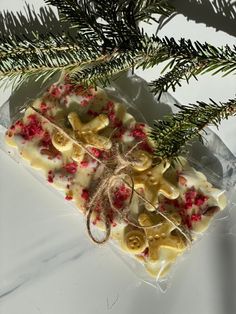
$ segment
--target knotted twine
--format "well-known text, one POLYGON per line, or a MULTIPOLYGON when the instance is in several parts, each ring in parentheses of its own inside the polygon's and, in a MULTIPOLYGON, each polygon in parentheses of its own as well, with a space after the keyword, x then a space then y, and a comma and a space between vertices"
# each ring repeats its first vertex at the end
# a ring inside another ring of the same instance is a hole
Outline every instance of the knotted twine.
POLYGON ((139 143, 138 143, 125 154, 121 151, 120 146, 117 142, 113 142, 110 152, 112 152, 112 157, 106 162, 102 161, 92 154, 87 147, 90 145, 86 145, 73 135, 67 133, 62 126, 55 123, 36 108, 29 104, 29 107, 61 133, 74 144, 79 146, 93 159, 99 163, 98 171, 101 172, 99 183, 91 196, 87 206, 86 223, 88 234, 92 241, 98 244, 103 244, 109 240, 111 232, 111 223, 109 220, 107 212, 108 208, 110 208, 116 212, 125 221, 137 228, 144 229, 153 228, 161 223, 158 223, 151 226, 141 226, 140 224, 133 222, 128 218, 129 210, 129 206, 131 203, 135 193, 140 200, 152 207, 155 211, 157 213, 174 226, 186 239, 189 244, 191 244, 191 236, 187 229, 182 228, 173 220, 168 217, 168 215, 163 212, 159 211, 159 209, 142 195, 134 188, 134 184, 132 176, 131 176, 133 160, 128 157, 139 143), (121 180, 130 188, 131 192, 128 205, 126 208, 119 209, 114 206, 112 196, 112 190, 118 180, 121 180), (102 208, 101 214, 105 227, 105 235, 103 239, 99 240, 92 234, 91 227, 91 220, 93 211, 99 201, 106 202, 102 208))

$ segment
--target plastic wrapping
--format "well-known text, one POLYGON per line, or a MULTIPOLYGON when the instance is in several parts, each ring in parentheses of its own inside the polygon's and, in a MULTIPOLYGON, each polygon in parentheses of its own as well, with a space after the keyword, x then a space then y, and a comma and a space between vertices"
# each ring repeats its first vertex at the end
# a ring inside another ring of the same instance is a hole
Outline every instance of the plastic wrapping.
MULTIPOLYGON (((206 129, 204 136, 204 145, 198 142, 194 143, 187 157, 189 165, 184 166, 178 165, 175 169, 178 173, 179 179, 178 184, 185 186, 186 179, 189 175, 190 181, 189 185, 184 187, 182 192, 185 201, 184 205, 180 201, 176 202, 177 196, 171 197, 169 202, 165 194, 160 196, 160 205, 166 204, 167 208, 182 210, 181 206, 188 210, 188 206, 200 207, 204 202, 208 202, 207 198, 211 198, 213 194, 212 189, 215 189, 214 202, 208 206, 212 209, 212 215, 215 221, 227 215, 227 210, 225 207, 223 194, 227 195, 227 202, 231 205, 231 195, 235 182, 235 166, 236 162, 235 158, 216 135, 210 129, 206 129), (222 202, 222 211, 216 215, 217 207, 222 202), (209 190, 205 193, 199 193, 199 190, 204 191, 209 190), (205 186, 201 190, 201 184, 205 186), (223 196, 223 200, 219 200, 223 196)), ((159 103, 148 91, 145 81, 136 76, 129 73, 113 82, 112 86, 106 89, 106 93, 113 102, 124 104, 129 115, 125 117, 132 120, 132 116, 139 122, 146 123, 152 127, 153 119, 159 119, 175 110, 173 105, 177 102, 168 93, 164 93, 159 103)), ((161 264, 158 266, 158 270, 152 270, 147 273, 146 268, 145 245, 139 255, 134 258, 134 254, 130 254, 124 248, 123 241, 113 236, 113 240, 109 240, 114 250, 136 274, 146 282, 154 285, 158 285, 164 290, 168 279, 171 273, 169 270, 176 262, 178 255, 183 257, 190 247, 186 242, 181 233, 175 234, 179 230, 175 228, 169 228, 167 238, 171 238, 174 242, 176 237, 180 237, 183 249, 179 248, 178 252, 173 253, 173 243, 164 241, 162 245, 157 246, 156 250, 161 247, 168 247, 171 249, 161 253, 167 256, 163 258, 164 273, 161 264), (166 263, 169 258, 170 262, 166 263), (154 276, 150 276, 151 272, 154 276), (173 235, 170 233, 174 231, 173 235)), ((18 120, 19 114, 24 117, 25 109, 34 102, 30 100, 25 104, 17 104, 24 107, 18 109, 9 107, 9 101, 0 108, 1 142, 1 149, 10 154, 16 161, 20 163, 38 179, 45 184, 45 177, 42 173, 31 168, 28 161, 23 161, 21 157, 16 149, 10 149, 4 142, 5 135, 6 131, 16 119, 16 112, 18 120)), ((181 217, 185 222, 187 232, 183 231, 187 238, 190 232, 192 244, 210 229, 207 222, 205 230, 199 231, 195 230, 189 231, 195 223, 202 219, 197 212, 191 214, 192 221, 189 221, 189 216, 184 214, 181 217)), ((162 225, 165 220, 165 212, 162 221, 153 222, 153 225, 143 225, 142 234, 149 238, 151 229, 162 225)), ((142 212, 147 214, 153 219, 153 214, 149 214, 152 210, 147 210, 146 206, 142 212)), ((60 95, 57 95, 57 90, 53 90, 53 96, 60 99, 60 95)), ((86 103, 79 109, 87 110, 88 108, 86 103)), ((131 227, 137 231, 138 221, 131 227)), ((134 130, 133 125, 131 127, 127 123, 129 131, 134 130)), ((69 201, 72 196, 67 193, 66 197, 69 201)), ((49 173, 47 177, 48 181, 52 180, 49 173)), ((92 107, 89 107, 92 116, 93 114, 92 107)), ((138 145, 138 140, 131 145, 138 145)), ((50 184, 46 183, 53 191, 57 191, 50 187, 50 184)), ((84 199, 88 197, 84 192, 84 199)), ((41 91, 38 98, 42 96, 42 91, 41 91)), ((170 172, 168 181, 172 176, 170 172)), ((76 110, 75 104, 72 110, 76 110)), ((64 195, 64 188, 63 192, 58 194, 64 195)), ((81 201, 77 199, 77 207, 79 202, 81 201)), ((69 204, 75 206, 71 201, 69 204)), ((157 242, 163 240, 157 239, 157 242)), ((159 258, 156 255, 155 260, 159 258)), ((70 105, 68 110, 71 111, 70 105)), ((145 152, 147 148, 143 148, 145 152)))

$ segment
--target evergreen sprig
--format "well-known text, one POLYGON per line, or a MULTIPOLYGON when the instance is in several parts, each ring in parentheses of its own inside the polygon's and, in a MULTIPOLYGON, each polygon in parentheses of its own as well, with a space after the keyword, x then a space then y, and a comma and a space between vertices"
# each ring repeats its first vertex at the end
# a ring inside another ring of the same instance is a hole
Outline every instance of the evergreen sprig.
POLYGON ((227 45, 223 47, 215 47, 206 43, 203 44, 197 41, 193 43, 189 40, 182 39, 178 44, 172 39, 164 38, 166 43, 173 47, 173 49, 170 54, 171 61, 164 70, 170 68, 170 71, 165 75, 150 83, 151 91, 155 93, 166 91, 170 88, 175 91, 176 86, 181 86, 181 81, 189 81, 191 77, 196 77, 200 74, 204 74, 208 72, 214 72, 211 74, 215 75, 222 72, 224 77, 225 76, 236 73, 236 45, 231 48, 227 45))
POLYGON ((139 20, 149 20, 153 14, 164 10, 166 14, 170 14, 172 9, 166 0, 126 0, 122 1, 108 0, 105 7, 103 0, 52 0, 45 0, 49 4, 56 5, 63 20, 71 23, 71 26, 75 27, 76 35, 72 37, 68 33, 68 27, 65 32, 59 35, 50 33, 42 34, 34 34, 30 38, 25 34, 18 36, 0 37, 0 78, 6 78, 5 83, 16 79, 18 83, 36 73, 41 77, 47 77, 60 70, 72 72, 72 81, 77 84, 80 80, 87 84, 107 84, 112 76, 129 68, 150 68, 164 61, 169 60, 168 67, 172 70, 167 75, 151 84, 153 92, 165 90, 172 86, 180 85, 183 78, 188 79, 192 76, 209 71, 222 71, 226 74, 236 71, 236 48, 231 49, 230 47, 216 48, 211 45, 182 39, 179 43, 172 38, 161 39, 156 36, 148 37, 138 26, 139 20))
POLYGON ((211 99, 209 104, 202 102, 197 102, 197 104, 189 105, 175 105, 180 109, 179 112, 171 116, 168 116, 166 120, 159 120, 155 121, 154 126, 150 133, 150 137, 153 141, 155 145, 155 151, 154 153, 156 157, 165 158, 169 158, 169 159, 177 157, 181 153, 181 149, 188 143, 189 143, 196 138, 202 139, 201 132, 206 126, 211 124, 217 126, 221 123, 222 119, 227 119, 231 116, 236 115, 236 98, 225 103, 218 104, 211 99))
POLYGON ((105 85, 109 83, 111 79, 115 75, 131 68, 134 69, 141 68, 145 69, 150 68, 164 61, 169 58, 170 52, 168 47, 163 40, 156 36, 149 37, 144 34, 139 38, 139 42, 135 48, 124 51, 114 51, 110 56, 94 66, 85 68, 80 70, 76 73, 76 70, 71 76, 72 82, 76 84, 81 81, 83 84, 90 85, 96 85, 100 84, 105 85))
POLYGON ((107 50, 111 51, 115 49, 128 49, 133 42, 134 45, 138 37, 139 29, 136 22, 134 14, 133 1, 127 0, 123 1, 107 0, 105 6, 103 0, 81 0, 77 2, 76 0, 45 0, 46 3, 56 6, 63 21, 69 21, 72 27, 76 28, 77 32, 89 41, 91 45, 97 45, 101 47, 102 51, 106 52, 107 50))
POLYGON ((141 21, 148 21, 151 19, 155 19, 152 14, 161 14, 168 15, 173 12, 173 8, 167 0, 106 0, 106 4, 103 0, 45 0, 46 3, 56 6, 60 14, 63 21, 69 21, 74 28, 83 36, 90 40, 91 44, 97 43, 102 49, 104 51, 122 50, 122 51, 135 48, 139 41, 142 31, 137 24, 141 21))
POLYGON ((79 71, 74 71, 74 73, 68 74, 68 76, 73 84, 78 84, 79 81, 86 86, 96 86, 99 84, 105 87, 105 86, 109 84, 111 78, 120 73, 131 68, 133 64, 135 64, 140 58, 140 53, 124 53, 126 52, 106 58, 108 60, 97 64, 93 66, 89 66, 84 68, 79 71))
POLYGON ((164 75, 159 77, 157 80, 152 81, 149 85, 150 89, 153 94, 159 94, 158 99, 160 99, 161 95, 163 92, 167 92, 170 87, 174 91, 175 91, 177 86, 181 86, 182 81, 187 81, 185 82, 189 83, 190 78, 195 77, 193 78, 197 79, 196 75, 194 75, 194 65, 191 63, 187 63, 181 66, 176 65, 169 71, 164 75))
POLYGON ((44 77, 45 80, 56 73, 62 70, 71 72, 77 70, 86 63, 91 63, 101 57, 100 51, 96 51, 96 46, 92 49, 88 49, 82 46, 83 42, 78 45, 79 40, 68 35, 58 36, 55 34, 40 35, 36 34, 34 39, 30 39, 26 36, 20 37, 13 36, 6 38, 0 38, 0 78, 2 78, 4 82, 8 83, 13 81, 19 84, 33 75, 37 74, 37 79, 44 77))
POLYGON ((164 61, 171 60, 165 68, 172 68, 171 72, 159 80, 151 82, 151 90, 156 93, 162 91, 166 91, 170 86, 174 89, 177 84, 180 85, 183 78, 189 80, 192 76, 196 77, 200 73, 205 73, 212 70, 214 75, 222 70, 225 76, 230 73, 236 73, 236 46, 231 49, 228 45, 220 49, 206 43, 202 44, 198 42, 193 42, 189 40, 182 39, 178 42, 171 38, 167 38, 161 39, 157 36, 150 37, 144 34, 138 39, 140 40, 136 47, 125 52, 116 52, 111 59, 106 59, 104 63, 98 64, 94 67, 85 69, 73 75, 73 80, 76 84, 81 78, 85 84, 96 84, 108 82, 112 76, 129 68, 140 68, 144 69, 151 68, 164 61))
POLYGON ((236 48, 231 49, 229 46, 222 48, 217 48, 210 45, 183 39, 179 42, 167 38, 161 39, 156 36, 149 37, 145 34, 139 35, 139 42, 136 42, 136 46, 125 51, 115 50, 111 53, 104 54, 100 51, 100 47, 96 45, 89 46, 87 40, 79 34, 78 36, 74 37, 65 34, 61 36, 50 34, 44 35, 35 35, 34 39, 30 39, 25 36, 21 38, 0 38, 0 77, 14 79, 18 77, 22 80, 34 73, 38 73, 47 77, 62 69, 71 72, 72 81, 77 84, 81 81, 86 84, 91 84, 95 85, 100 83, 105 84, 110 80, 112 76, 129 68, 141 68, 145 69, 150 68, 164 61, 172 59, 166 67, 174 67, 167 75, 156 81, 152 82, 151 87, 153 92, 167 90, 171 85, 173 90, 178 83, 179 86, 184 76, 187 80, 201 72, 214 71, 214 75, 220 71, 224 71, 225 75, 236 71, 236 48), (83 67, 86 63, 87 67, 83 67))

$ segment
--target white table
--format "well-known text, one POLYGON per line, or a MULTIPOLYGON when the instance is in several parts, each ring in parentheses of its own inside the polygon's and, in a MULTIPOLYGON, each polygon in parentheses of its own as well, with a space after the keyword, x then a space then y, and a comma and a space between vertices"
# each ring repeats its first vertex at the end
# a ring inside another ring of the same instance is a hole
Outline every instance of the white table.
MULTIPOLYGON (((172 285, 165 294, 141 282, 137 278, 108 247, 94 247, 85 236, 85 229, 82 218, 56 195, 30 176, 31 175, 0 151, 0 295, 0 314, 95 314, 111 313, 116 314, 139 314, 147 312, 149 314, 232 314, 236 312, 235 290, 236 286, 236 239, 234 234, 222 236, 221 231, 229 225, 226 221, 221 226, 197 244, 189 255, 177 268, 172 281, 172 285)), ((209 97, 217 101, 223 101, 235 97, 236 85, 234 76, 223 78, 206 75, 199 78, 198 82, 191 80, 189 85, 185 84, 173 94, 182 103, 193 103, 199 100, 207 101, 209 97)), ((213 28, 187 20, 184 16, 178 15, 161 30, 160 36, 173 36, 177 39, 183 37, 201 41, 207 41, 216 45, 236 43, 235 38, 221 31, 217 32, 213 28)), ((236 120, 232 118, 222 124, 222 128, 217 132, 234 154, 236 154, 236 120)), ((20 10, 23 6, 23 0, 0 0, 0 10, 20 10)), ((156 69, 144 72, 136 72, 149 81, 156 76, 156 69)), ((0 104, 7 100, 10 94, 10 89, 0 92, 0 104)), ((43 1, 30 0, 29 3, 34 4, 36 9, 42 5, 43 1)), ((230 232, 234 233, 234 221, 230 224, 231 228, 230 232)), ((147 31, 154 30, 148 26, 147 31)), ((209 18, 208 24, 212 24, 209 18)))

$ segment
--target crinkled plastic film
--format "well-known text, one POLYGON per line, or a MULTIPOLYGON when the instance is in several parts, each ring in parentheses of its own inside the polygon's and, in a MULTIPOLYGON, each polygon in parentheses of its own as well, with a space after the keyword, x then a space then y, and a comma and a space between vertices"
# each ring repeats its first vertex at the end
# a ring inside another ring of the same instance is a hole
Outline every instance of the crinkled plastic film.
MULTIPOLYGON (((204 175, 212 186, 217 189, 226 193, 228 205, 210 221, 208 228, 203 232, 193 235, 194 240, 191 244, 180 257, 175 258, 173 263, 170 263, 170 270, 163 276, 156 275, 152 277, 148 274, 144 266, 145 262, 140 262, 136 257, 120 249, 120 242, 115 239, 110 239, 109 242, 113 250, 135 273, 140 278, 144 281, 154 286, 158 286, 164 291, 168 285, 170 276, 178 263, 192 247, 197 240, 203 235, 209 232, 216 221, 228 216, 229 208, 233 208, 232 197, 236 180, 235 171, 236 160, 235 157, 224 144, 215 133, 208 128, 206 128, 203 135, 204 145, 199 142, 194 142, 187 157, 189 165, 204 175)), ((108 98, 125 105, 127 112, 136 118, 135 120, 152 126, 154 119, 160 119, 176 110, 174 104, 178 102, 168 93, 164 93, 160 101, 150 94, 145 81, 134 75, 130 73, 116 79, 109 88, 105 88, 108 98)), ((21 109, 9 108, 9 101, 4 104, 0 109, 0 123, 1 149, 7 153, 18 163, 23 165, 36 179, 45 184, 45 178, 40 171, 31 168, 27 161, 23 161, 16 149, 10 149, 4 142, 5 135, 6 131, 16 118, 17 111, 17 118, 24 113, 25 108, 32 104, 33 100, 29 100, 26 104, 19 104, 23 105, 21 109)), ((151 236, 145 231, 149 229, 145 224, 143 227, 146 237, 151 236)), ((49 188, 53 191, 57 192, 61 197, 62 193, 53 188, 48 184, 49 188)), ((74 202, 69 202, 70 205, 76 208, 74 202)), ((45 92, 40 90, 38 98, 45 92)), ((165 260, 162 267, 166 267, 165 260)), ((163 270, 159 264, 160 269, 159 273, 163 270)), ((193 188, 192 193, 197 193, 193 188)), ((197 202, 203 202, 200 198, 197 202)), ((199 218, 194 216, 194 220, 199 218)))

